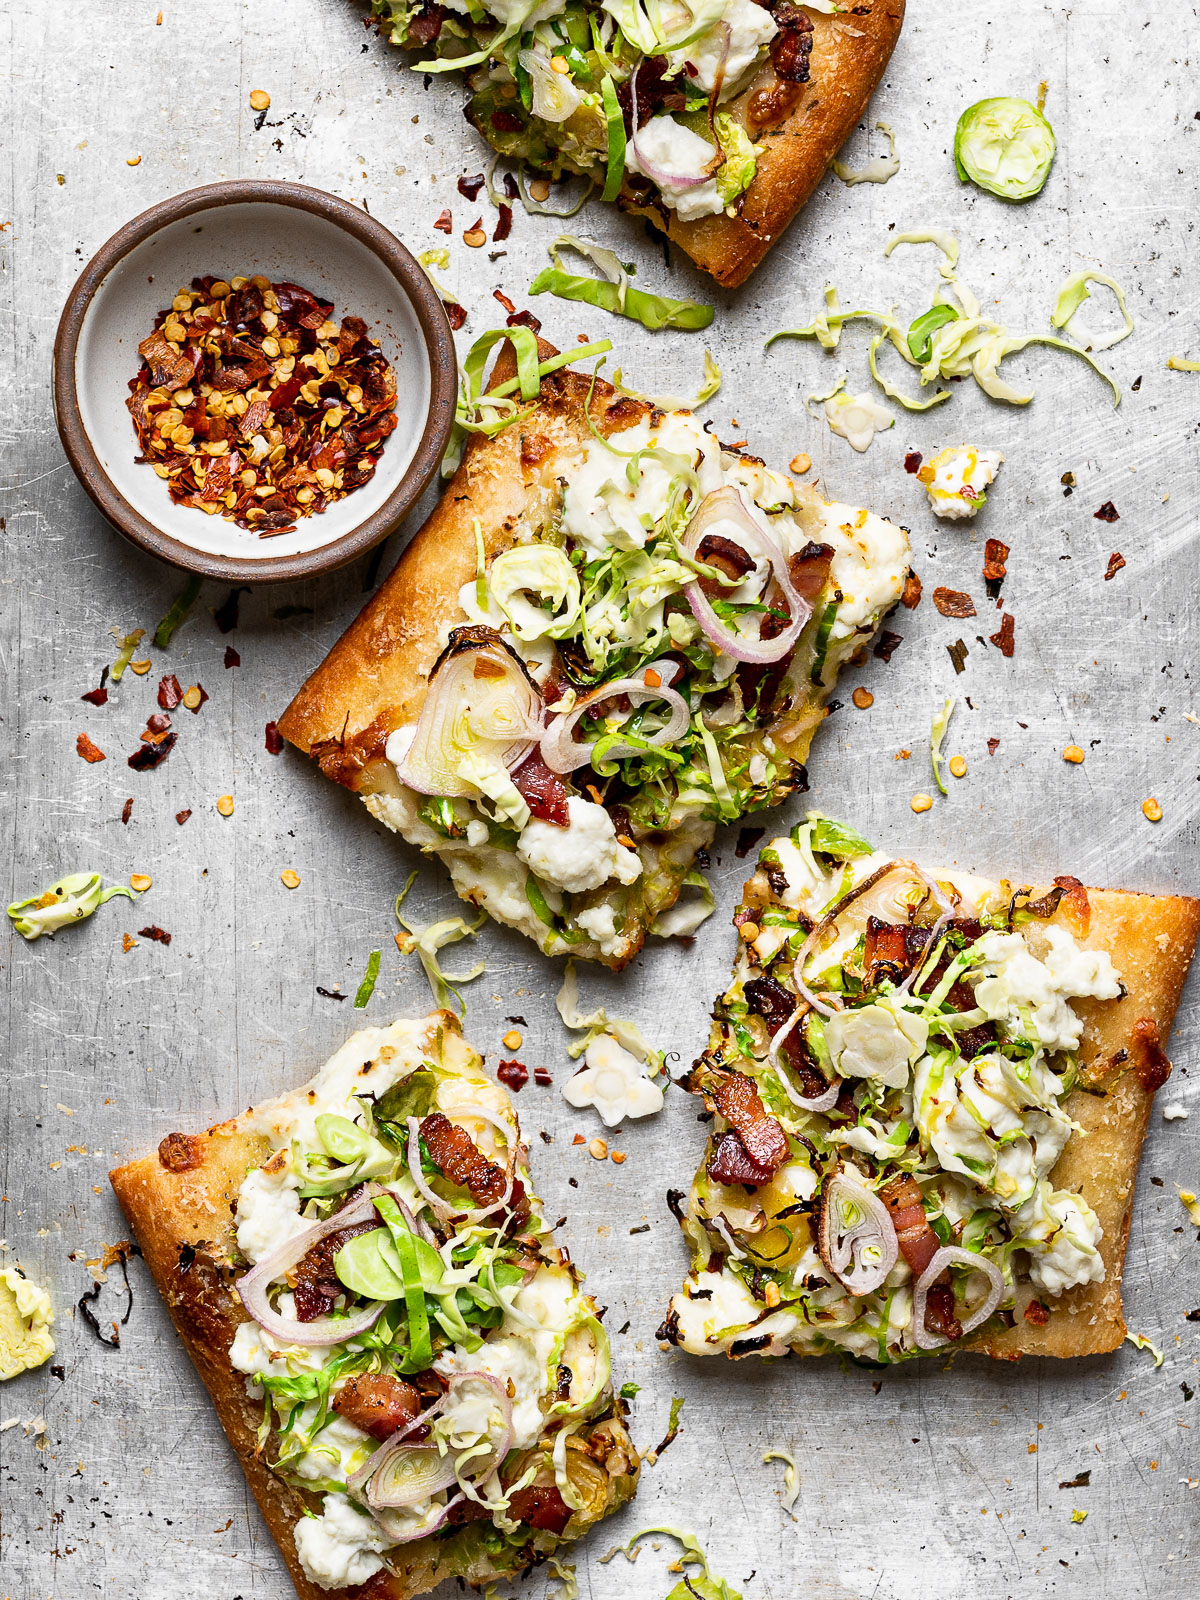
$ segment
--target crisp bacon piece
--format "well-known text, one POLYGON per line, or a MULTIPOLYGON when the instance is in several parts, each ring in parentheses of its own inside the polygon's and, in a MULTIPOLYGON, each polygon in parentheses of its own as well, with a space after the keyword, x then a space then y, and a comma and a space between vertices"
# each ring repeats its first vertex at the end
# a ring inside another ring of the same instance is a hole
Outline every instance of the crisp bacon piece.
POLYGON ((985 546, 985 558, 981 574, 989 587, 988 593, 994 598, 998 596, 1000 586, 1007 574, 1006 562, 1011 549, 997 538, 987 538, 985 546))
POLYGON ((439 1111, 425 1117, 420 1124, 420 1135, 433 1162, 450 1182, 469 1191, 479 1204, 493 1203, 499 1200, 505 1189, 505 1175, 503 1170, 480 1151, 466 1130, 451 1122, 439 1111))
MULTIPOLYGON (((636 80, 638 103, 638 129, 642 127, 657 113, 679 110, 684 107, 685 97, 678 76, 665 76, 674 71, 672 64, 666 56, 645 56, 638 69, 636 80)), ((616 87, 617 100, 622 112, 627 132, 633 132, 632 113, 632 80, 627 80, 616 87)))
POLYGON ((801 596, 811 604, 827 585, 834 552, 833 547, 826 544, 810 541, 800 551, 789 558, 788 564, 789 572, 793 585, 801 596))
POLYGON ((378 1220, 374 1217, 327 1235, 310 1249, 288 1274, 288 1280, 294 1289, 297 1320, 306 1323, 326 1314, 332 1304, 345 1290, 337 1276, 334 1264, 335 1255, 350 1239, 380 1227, 378 1220))
POLYGON ((773 1175, 772 1168, 762 1166, 753 1160, 736 1132, 728 1131, 721 1137, 715 1154, 708 1167, 708 1174, 713 1181, 727 1185, 741 1184, 753 1187, 769 1182, 773 1175))
POLYGON ((409 20, 405 42, 411 47, 428 48, 438 38, 443 24, 445 12, 441 5, 427 3, 409 20))
POLYGON ((869 915, 865 938, 864 953, 865 981, 867 987, 873 987, 884 976, 903 975, 909 968, 907 929, 904 925, 891 924, 869 915))
POLYGON ((364 1374, 350 1377, 332 1400, 333 1409, 375 1439, 383 1441, 418 1415, 421 1409, 421 1396, 412 1385, 388 1374, 364 1374))
POLYGON ((752 1162, 771 1175, 787 1160, 789 1153, 787 1137, 779 1123, 766 1112, 753 1079, 743 1074, 734 1072, 722 1075, 713 1085, 710 1091, 717 1109, 739 1136, 752 1162))
POLYGON ((522 795, 534 817, 564 828, 569 825, 568 795, 563 779, 549 768, 536 748, 511 775, 514 785, 522 795))
MULTIPOLYGON (((705 565, 712 566, 729 580, 735 582, 743 578, 753 569, 754 560, 741 545, 719 534, 708 534, 703 537, 697 549, 697 560, 705 565)), ((704 593, 710 596, 719 596, 726 592, 727 586, 718 579, 703 577, 698 580, 704 593)))
POLYGON ((813 23, 799 7, 786 3, 776 5, 771 9, 780 30, 770 44, 770 59, 779 80, 799 84, 810 82, 810 58, 813 45, 813 23))
POLYGON ((1141 1086, 1149 1093, 1153 1093, 1164 1084, 1171 1075, 1172 1065, 1162 1048, 1157 1021, 1149 1018, 1141 1018, 1135 1022, 1131 1035, 1132 1055, 1135 1073, 1141 1086))
MULTIPOLYGON (((785 1026, 796 1009, 797 1000, 772 977, 753 979, 745 985, 744 992, 750 1010, 764 1018, 773 1035, 785 1026)), ((799 1079, 802 1093, 813 1099, 823 1093, 827 1086, 820 1072, 806 1054, 803 1039, 797 1027, 788 1034, 783 1043, 782 1050, 791 1068, 799 1079)))
POLYGON ((163 1138, 158 1147, 159 1162, 166 1170, 177 1173, 196 1169, 204 1163, 204 1141, 202 1137, 173 1131, 163 1138))
POLYGON ((936 1283, 927 1290, 925 1324, 927 1331, 941 1335, 952 1342, 962 1339, 963 1330, 956 1314, 954 1292, 950 1283, 936 1283))
POLYGON ((516 1520, 536 1529, 547 1531, 557 1535, 562 1533, 572 1514, 555 1485, 532 1485, 516 1492, 510 1499, 510 1513, 516 1520))
POLYGON ((906 609, 913 610, 918 606, 922 598, 923 588, 921 580, 915 572, 910 570, 906 576, 901 598, 901 603, 906 609))
MULTIPOLYGON (((940 1247, 940 1241, 930 1225, 922 1203, 920 1188, 909 1174, 898 1174, 879 1190, 879 1196, 887 1207, 896 1231, 899 1248, 915 1277, 924 1272, 940 1247)), ((928 1303, 932 1308, 933 1294, 931 1290, 928 1303)), ((927 1323, 932 1324, 927 1313, 927 1323)))
POLYGON ((1045 1326, 1049 1320, 1049 1312, 1045 1305, 1036 1299, 1032 1299, 1025 1308, 1024 1319, 1032 1325, 1039 1327, 1045 1326))

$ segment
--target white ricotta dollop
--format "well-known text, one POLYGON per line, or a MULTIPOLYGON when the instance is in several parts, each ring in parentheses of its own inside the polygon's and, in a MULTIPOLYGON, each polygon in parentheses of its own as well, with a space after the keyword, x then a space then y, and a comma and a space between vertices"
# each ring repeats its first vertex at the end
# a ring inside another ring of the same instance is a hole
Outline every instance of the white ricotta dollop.
POLYGON ((985 956, 981 966, 968 970, 966 978, 973 986, 977 1004, 1009 1033, 1022 1036, 1030 1023, 1045 1051, 1074 1050, 1079 1046, 1083 1023, 1067 1002, 1072 997, 1116 998, 1121 987, 1108 953, 1081 950, 1067 930, 1053 927, 1046 930, 1050 948, 1045 963, 1033 955, 1021 934, 988 931, 974 948, 985 956))
POLYGON ((580 928, 598 943, 604 956, 611 954, 621 942, 623 937, 616 929, 614 909, 610 904, 604 903, 597 906, 584 909, 576 914, 576 921, 580 928))
POLYGON ((1029 1254, 1029 1276, 1035 1286, 1046 1294, 1056 1296, 1077 1285, 1103 1281, 1106 1269, 1097 1247, 1104 1233, 1098 1218, 1080 1195, 1066 1191, 1054 1191, 1044 1179, 1035 1193, 1015 1217, 1020 1239, 1029 1254))
POLYGON ((616 1127, 623 1119, 644 1117, 660 1111, 664 1102, 663 1089, 646 1075, 638 1059, 609 1034, 601 1034, 588 1045, 585 1057, 586 1067, 566 1082, 563 1089, 564 1098, 575 1108, 594 1106, 608 1127, 616 1127))
POLYGON ((236 1229, 238 1248, 251 1263, 256 1263, 281 1244, 305 1231, 311 1224, 300 1217, 299 1181, 289 1165, 282 1160, 267 1167, 254 1168, 242 1182, 237 1200, 236 1229))
POLYGON ((717 73, 721 71, 723 84, 720 99, 725 100, 734 92, 742 75, 756 59, 761 48, 777 35, 778 28, 770 12, 753 0, 729 0, 720 21, 683 49, 667 53, 667 60, 675 67, 691 66, 696 72, 687 76, 692 85, 703 89, 706 94, 711 94, 717 82, 717 73))
POLYGON ((641 873, 641 861, 636 852, 618 844, 612 819, 602 805, 572 795, 567 801, 569 824, 566 828, 534 818, 522 829, 517 846, 517 855, 540 879, 568 893, 579 893, 597 888, 615 876, 621 884, 631 884, 641 873))
POLYGON ((636 143, 631 139, 626 148, 626 168, 648 177, 657 185, 663 202, 684 221, 722 212, 725 204, 719 196, 715 177, 709 177, 699 184, 685 185, 682 180, 692 179, 706 168, 717 154, 716 147, 665 113, 652 117, 638 133, 636 143), (638 153, 653 170, 647 173, 638 153))
POLYGON ((1004 460, 1000 452, 979 451, 973 447, 962 445, 944 449, 921 470, 920 479, 925 485, 932 511, 940 518, 953 520, 972 519, 985 500, 985 490, 991 484, 1004 460))
POLYGON ((907 537, 900 527, 868 511, 837 502, 823 506, 824 531, 812 535, 833 545, 835 552, 830 571, 831 583, 842 592, 832 636, 833 642, 848 638, 865 623, 871 622, 894 604, 902 593, 910 555, 907 537))
POLYGON ((763 1309, 739 1278, 732 1274, 701 1271, 696 1276, 693 1291, 709 1292, 704 1299, 691 1298, 685 1292, 675 1295, 671 1303, 678 1317, 678 1342, 681 1348, 695 1354, 710 1354, 724 1349, 748 1332, 757 1337, 766 1335, 778 1342, 778 1354, 801 1329, 800 1319, 791 1312, 777 1311, 759 1322, 763 1309))
POLYGON ((384 1566, 378 1552, 387 1548, 390 1541, 368 1513, 358 1510, 345 1495, 329 1493, 325 1497, 322 1514, 318 1517, 302 1517, 293 1529, 296 1552, 305 1573, 310 1581, 325 1589, 337 1589, 363 1583, 384 1566))
MULTIPOLYGON (((253 1378, 269 1373, 296 1375, 302 1372, 321 1370, 328 1353, 325 1348, 287 1345, 277 1340, 251 1319, 238 1325, 229 1352, 230 1363, 237 1370, 253 1378)), ((280 1298, 283 1314, 294 1313, 294 1299, 286 1295, 280 1298)))

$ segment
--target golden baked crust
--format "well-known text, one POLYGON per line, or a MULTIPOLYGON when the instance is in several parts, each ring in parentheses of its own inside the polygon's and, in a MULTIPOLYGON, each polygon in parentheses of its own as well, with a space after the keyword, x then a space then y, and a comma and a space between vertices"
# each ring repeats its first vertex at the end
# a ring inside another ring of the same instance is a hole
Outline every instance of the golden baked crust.
MULTIPOLYGON (((1081 1193, 1104 1229, 1098 1248, 1106 1270, 1103 1281, 1079 1285, 1047 1301, 1048 1318, 1041 1326, 1020 1314, 1035 1292, 1026 1284, 1013 1327, 990 1327, 950 1348, 1012 1361, 1028 1354, 1071 1358, 1116 1350, 1126 1336, 1121 1287, 1139 1164, 1155 1093, 1171 1070, 1164 1053, 1200 932, 1200 899, 1117 890, 1087 889, 1088 915, 1081 922, 1076 905, 1065 897, 1052 917, 1037 925, 1065 927, 1083 949, 1108 952, 1126 991, 1116 1000, 1075 999, 1070 1003, 1083 1022, 1078 1082, 1061 1107, 1084 1131, 1071 1136, 1048 1179, 1055 1189, 1081 1193)), ((777 901, 764 870, 760 867, 746 884, 742 904, 752 916, 777 901)), ((709 1136, 698 1174, 698 1182, 715 1151, 718 1132, 709 1136)), ((714 1024, 713 1049, 723 1037, 720 1022, 714 1024)), ((796 1354, 816 1353, 797 1347, 796 1354)))
MULTIPOLYGON (((253 1111, 214 1126, 202 1135, 169 1134, 155 1155, 145 1156, 109 1173, 110 1182, 185 1347, 203 1381, 264 1518, 287 1565, 300 1600, 405 1600, 428 1592, 445 1578, 463 1573, 462 1540, 474 1538, 471 1524, 449 1538, 432 1537, 398 1547, 393 1553, 397 1572, 380 1571, 365 1583, 331 1591, 308 1580, 297 1555, 292 1529, 306 1511, 320 1512, 320 1496, 301 1493, 273 1474, 258 1441, 263 1402, 248 1395, 244 1375, 230 1364, 229 1354, 238 1325, 249 1319, 233 1286, 239 1272, 233 1216, 238 1190, 249 1168, 260 1165, 270 1153, 270 1142, 250 1127, 253 1111)), ((456 1065, 479 1062, 461 1039, 456 1015, 441 1011, 428 1020, 442 1030, 444 1058, 456 1065)), ((511 1574, 495 1570, 478 1540, 465 1577, 477 1586, 511 1574)), ((637 1467, 637 1456, 621 1421, 619 1401, 616 1414, 599 1425, 637 1467)), ((606 1516, 630 1494, 635 1477, 613 1482, 606 1516)))
MULTIPOLYGON (((906 0, 867 0, 837 16, 814 12, 810 83, 802 86, 800 101, 780 124, 752 136, 764 147, 738 217, 720 215, 683 222, 662 205, 640 207, 623 200, 622 208, 648 217, 699 266, 727 288, 743 284, 818 186, 837 152, 857 124, 888 63, 902 27, 906 0)), ((726 107, 745 123, 747 107, 756 90, 754 83, 726 107)), ((768 60, 763 73, 768 82, 774 75, 768 60)))

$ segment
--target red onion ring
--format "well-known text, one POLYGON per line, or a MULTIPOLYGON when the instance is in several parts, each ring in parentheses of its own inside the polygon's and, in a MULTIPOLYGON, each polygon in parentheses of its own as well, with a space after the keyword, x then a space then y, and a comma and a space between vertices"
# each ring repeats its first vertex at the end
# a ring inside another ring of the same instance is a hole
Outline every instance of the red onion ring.
POLYGON ((856 1168, 848 1165, 840 1167, 827 1183, 822 1194, 818 1249, 824 1264, 851 1295, 858 1297, 871 1293, 884 1283, 896 1261, 899 1247, 895 1228, 887 1209, 876 1193, 867 1186, 856 1168), (839 1189, 846 1191, 847 1199, 866 1216, 843 1233, 835 1233, 835 1212, 839 1189), (864 1237, 869 1241, 877 1239, 882 1253, 880 1262, 864 1267, 856 1261, 855 1247, 864 1237))
MULTIPOLYGON (((631 117, 633 130, 630 141, 640 171, 660 188, 675 193, 680 193, 700 186, 707 182, 715 169, 710 162, 706 165, 706 169, 698 174, 676 174, 646 157, 639 145, 640 132, 637 82, 642 63, 640 62, 630 78, 631 98, 631 117)), ((725 158, 718 145, 716 153, 718 167, 725 158)))
MULTIPOLYGON (((690 720, 690 710, 682 695, 670 687, 664 674, 662 683, 657 687, 648 686, 643 677, 618 679, 602 685, 576 704, 571 711, 553 718, 541 739, 541 755, 547 766, 560 775, 565 775, 590 762, 594 743, 579 743, 572 738, 575 725, 594 705, 624 694, 637 704, 658 700, 664 701, 671 707, 672 716, 663 728, 646 738, 646 743, 658 748, 669 747, 685 732, 690 720)), ((638 754, 635 746, 615 746, 605 759, 616 760, 627 754, 638 754)))
POLYGON ((750 664, 769 664, 780 660, 791 650, 812 613, 811 604, 801 596, 792 583, 786 557, 777 542, 759 526, 736 488, 729 484, 704 496, 689 524, 681 544, 688 555, 695 557, 710 522, 727 519, 737 524, 739 535, 749 549, 768 558, 773 576, 789 606, 789 622, 780 634, 770 639, 753 641, 727 627, 717 616, 697 579, 686 585, 683 592, 706 637, 721 653, 750 664))
POLYGON ((250 1316, 276 1339, 291 1345, 317 1347, 343 1342, 370 1329, 388 1302, 373 1302, 356 1314, 342 1318, 325 1317, 306 1323, 286 1318, 272 1308, 267 1297, 268 1287, 287 1272, 318 1242, 335 1232, 374 1216, 374 1199, 368 1193, 353 1205, 310 1227, 274 1249, 236 1284, 237 1293, 250 1316))
POLYGON ((842 1084, 842 1079, 836 1079, 822 1095, 812 1098, 797 1095, 790 1084, 780 1058, 779 1052, 786 1037, 810 1007, 810 1003, 798 1006, 787 1022, 772 1036, 768 1047, 767 1058, 789 1100, 798 1107, 809 1112, 824 1112, 835 1106, 842 1084))
POLYGON ((412 1432, 424 1426, 443 1409, 446 1397, 444 1392, 427 1408, 395 1431, 347 1480, 347 1490, 356 1494, 366 1486, 383 1464, 401 1447, 412 1432))
POLYGON ((941 889, 938 883, 913 863, 906 863, 916 872, 939 907, 940 915, 930 929, 929 937, 921 957, 899 987, 904 992, 910 992, 912 984, 924 965, 926 954, 932 952, 941 929, 953 916, 955 908, 953 904, 941 889))
POLYGON ((914 1338, 920 1349, 933 1350, 951 1342, 944 1336, 930 1333, 925 1325, 927 1292, 946 1268, 952 1265, 966 1266, 987 1276, 990 1281, 989 1293, 976 1309, 961 1325, 963 1338, 992 1315, 1004 1293, 1005 1281, 1000 1268, 983 1256, 959 1246, 943 1246, 938 1249, 917 1281, 913 1297, 914 1338))
POLYGON ((809 955, 820 939, 850 905, 898 867, 912 867, 909 861, 897 859, 886 863, 849 891, 816 923, 806 938, 793 964, 793 982, 797 992, 816 1010, 825 1017, 832 1017, 838 1008, 825 1006, 805 984, 803 973, 809 955))

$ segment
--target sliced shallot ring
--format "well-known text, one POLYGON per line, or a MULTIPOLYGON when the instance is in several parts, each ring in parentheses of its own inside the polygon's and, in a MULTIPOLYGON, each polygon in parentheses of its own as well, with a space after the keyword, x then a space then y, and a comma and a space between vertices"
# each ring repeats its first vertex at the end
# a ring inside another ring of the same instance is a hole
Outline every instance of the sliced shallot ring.
POLYGON ((859 898, 898 867, 911 865, 907 861, 893 860, 883 865, 839 899, 812 928, 795 960, 793 967, 793 980, 797 993, 822 1015, 828 1018, 836 1014, 836 1009, 822 1003, 804 981, 803 972, 810 953, 822 937, 854 900, 859 898))
POLYGON ((771 535, 761 528, 743 499, 739 490, 728 484, 704 496, 691 519, 682 541, 683 550, 695 559, 709 523, 717 519, 736 522, 748 549, 767 558, 775 581, 786 600, 790 619, 780 633, 771 639, 752 640, 722 624, 697 578, 686 585, 683 592, 706 637, 720 652, 742 662, 764 665, 779 661, 790 652, 812 613, 812 606, 799 593, 792 582, 785 553, 771 535))
POLYGON ((441 1411, 445 1403, 444 1392, 428 1407, 395 1431, 347 1480, 347 1490, 355 1495, 367 1485, 374 1475, 393 1453, 404 1444, 410 1434, 424 1426, 441 1411))
POLYGON ((993 1313, 1004 1293, 1005 1281, 1000 1268, 983 1256, 959 1246, 942 1246, 937 1250, 915 1285, 913 1300, 913 1328, 915 1341, 920 1348, 927 1350, 938 1348, 951 1342, 944 1336, 930 1333, 925 1325, 927 1293, 944 1271, 951 1265, 964 1266, 984 1274, 990 1281, 989 1293, 972 1314, 961 1324, 963 1338, 987 1320, 993 1313))
POLYGON ((299 1346, 326 1346, 342 1342, 368 1330, 381 1314, 387 1302, 377 1301, 346 1317, 323 1317, 307 1323, 284 1317, 271 1306, 267 1297, 269 1287, 299 1261, 316 1244, 329 1235, 374 1217, 374 1200, 369 1192, 352 1205, 315 1224, 272 1250, 236 1283, 236 1290, 247 1311, 257 1324, 283 1343, 299 1346))
POLYGON ((885 1282, 896 1261, 899 1249, 895 1228, 885 1204, 867 1184, 855 1166, 847 1164, 840 1167, 828 1181, 822 1195, 818 1250, 825 1265, 852 1296, 862 1296, 873 1292, 885 1282), (834 1239, 831 1228, 832 1203, 839 1185, 848 1190, 851 1199, 865 1214, 865 1219, 874 1223, 882 1258, 870 1268, 854 1272, 854 1244, 863 1232, 870 1232, 860 1224, 840 1239, 834 1239))
POLYGON ((806 1111, 821 1113, 830 1109, 836 1104, 843 1080, 836 1078, 822 1095, 811 1098, 797 1095, 791 1086, 780 1055, 782 1045, 797 1023, 810 1010, 810 1003, 806 1002, 796 1008, 791 1017, 771 1038, 767 1054, 767 1061, 774 1071, 787 1097, 794 1105, 806 1111))
MULTIPOLYGON (((635 704, 658 700, 665 701, 671 708, 671 718, 664 727, 644 739, 646 743, 655 747, 671 746, 687 729, 690 719, 690 710, 682 695, 668 684, 665 677, 659 687, 646 684, 644 676, 618 679, 600 686, 566 713, 553 718, 541 737, 541 755, 547 766, 560 775, 565 775, 590 762, 594 744, 575 742, 573 735, 576 724, 592 707, 620 695, 628 696, 635 704)), ((606 759, 621 759, 623 754, 636 753, 636 747, 630 746, 623 751, 620 747, 614 748, 606 759)))
POLYGON ((911 986, 924 965, 926 952, 932 952, 942 928, 953 916, 955 907, 932 876, 926 873, 914 863, 905 862, 920 878, 939 907, 939 916, 930 929, 928 939, 921 956, 900 986, 901 991, 911 992, 911 986))

